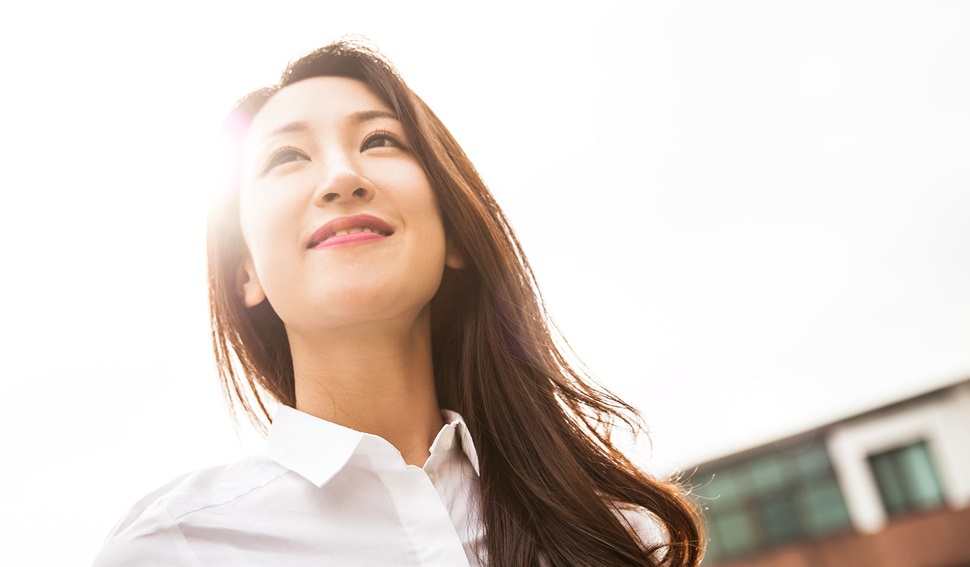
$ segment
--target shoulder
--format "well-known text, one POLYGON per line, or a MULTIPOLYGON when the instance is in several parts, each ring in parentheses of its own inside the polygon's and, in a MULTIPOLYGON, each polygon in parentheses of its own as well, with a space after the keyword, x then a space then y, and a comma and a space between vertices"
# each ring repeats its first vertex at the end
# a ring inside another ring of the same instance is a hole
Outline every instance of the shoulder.
POLYGON ((272 460, 262 457, 249 457, 232 464, 205 469, 181 476, 146 495, 132 506, 110 532, 94 562, 94 567, 104 567, 133 563, 151 565, 201 565, 184 535, 183 526, 197 517, 199 513, 224 506, 268 485, 288 471, 272 460))

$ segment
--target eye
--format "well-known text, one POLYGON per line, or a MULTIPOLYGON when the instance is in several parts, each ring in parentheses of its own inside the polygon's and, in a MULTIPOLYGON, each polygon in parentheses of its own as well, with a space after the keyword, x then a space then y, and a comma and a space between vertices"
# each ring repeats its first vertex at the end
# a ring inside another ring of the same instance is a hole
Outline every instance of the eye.
POLYGON ((362 152, 370 149, 385 147, 398 148, 404 148, 404 146, 396 136, 386 131, 378 131, 369 135, 362 144, 361 149, 362 152))
POLYGON ((301 151, 294 148, 281 148, 270 156, 263 171, 264 174, 278 166, 288 163, 298 161, 309 161, 309 157, 301 151))

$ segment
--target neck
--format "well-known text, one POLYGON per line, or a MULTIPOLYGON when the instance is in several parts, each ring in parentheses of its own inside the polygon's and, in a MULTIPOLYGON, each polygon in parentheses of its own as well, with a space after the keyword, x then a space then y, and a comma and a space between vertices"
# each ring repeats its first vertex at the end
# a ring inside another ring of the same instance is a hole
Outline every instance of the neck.
POLYGON ((422 466, 429 456, 429 447, 443 423, 436 396, 431 348, 429 312, 427 308, 413 324, 400 328, 385 323, 319 331, 312 333, 288 331, 294 367, 296 407, 301 411, 346 427, 382 437, 398 449, 408 464, 422 466))

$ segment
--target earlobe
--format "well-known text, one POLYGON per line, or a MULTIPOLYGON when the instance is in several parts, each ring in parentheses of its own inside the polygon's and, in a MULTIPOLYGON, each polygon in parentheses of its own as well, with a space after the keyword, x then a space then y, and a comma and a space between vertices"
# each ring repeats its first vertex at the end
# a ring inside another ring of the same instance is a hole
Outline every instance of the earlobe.
POLYGON ((242 299, 247 308, 252 308, 266 300, 266 296, 257 275, 251 258, 247 258, 244 263, 240 267, 237 276, 237 292, 242 299))
POLYGON ((445 265, 450 268, 458 270, 464 268, 464 256, 453 244, 449 242, 446 247, 445 265))

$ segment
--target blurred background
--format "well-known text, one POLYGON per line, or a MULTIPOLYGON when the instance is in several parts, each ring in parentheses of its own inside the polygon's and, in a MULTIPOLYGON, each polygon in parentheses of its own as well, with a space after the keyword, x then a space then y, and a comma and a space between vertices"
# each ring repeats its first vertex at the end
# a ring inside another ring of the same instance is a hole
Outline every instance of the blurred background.
POLYGON ((260 451, 262 441, 245 427, 235 428, 222 401, 209 348, 204 249, 205 211, 219 176, 218 126, 236 98, 275 79, 288 60, 345 34, 362 34, 375 42, 456 135, 512 220, 532 263, 551 313, 579 356, 606 386, 643 411, 651 440, 631 447, 636 460, 661 475, 679 469, 689 475, 711 517, 711 565, 965 565, 970 480, 970 260, 970 4, 951 2, 540 3, 370 2, 357 4, 320 1, 217 3, 32 2, 4 8, 1 20, 0 237, 4 307, 1 429, 4 442, 0 555, 22 565, 87 564, 119 516, 139 497, 178 475, 260 451), (905 546, 933 536, 947 556, 905 546))

